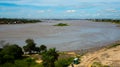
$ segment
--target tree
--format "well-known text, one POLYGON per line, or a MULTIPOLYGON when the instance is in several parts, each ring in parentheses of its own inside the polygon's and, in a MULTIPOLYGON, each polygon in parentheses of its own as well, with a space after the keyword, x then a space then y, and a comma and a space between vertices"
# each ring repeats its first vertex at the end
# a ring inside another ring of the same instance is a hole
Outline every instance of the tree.
POLYGON ((22 48, 15 44, 11 45, 9 45, 5 46, 1 52, 2 54, 6 55, 10 55, 14 57, 16 59, 21 58, 23 54, 22 49, 22 48))
POLYGON ((43 52, 47 50, 47 47, 45 45, 41 45, 40 47, 40 51, 43 52))
POLYGON ((3 56, 3 55, 0 51, 0 64, 3 64, 4 61, 3 56))
POLYGON ((12 45, 7 45, 3 47, 3 48, 0 52, 0 65, 1 63, 10 62, 14 62, 15 59, 18 59, 22 57, 23 53, 21 47, 17 46, 19 45, 13 44, 14 45, 10 44, 12 45))
POLYGON ((42 63, 44 67, 55 67, 54 61, 55 62, 58 58, 59 54, 57 52, 55 48, 53 48, 49 49, 49 50, 42 53, 42 58, 43 62, 42 63))
POLYGON ((29 52, 29 54, 33 53, 31 52, 35 50, 35 48, 36 44, 35 44, 33 39, 27 39, 25 42, 28 44, 25 46, 23 46, 23 48, 25 52, 29 52))
POLYGON ((40 48, 39 47, 35 47, 34 51, 36 51, 36 53, 40 53, 40 48))

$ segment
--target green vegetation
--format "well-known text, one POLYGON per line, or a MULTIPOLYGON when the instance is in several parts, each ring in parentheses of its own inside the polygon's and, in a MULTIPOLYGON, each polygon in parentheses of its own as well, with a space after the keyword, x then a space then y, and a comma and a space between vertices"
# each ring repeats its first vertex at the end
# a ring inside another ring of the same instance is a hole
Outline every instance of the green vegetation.
POLYGON ((68 24, 64 23, 59 23, 55 25, 53 26, 70 26, 68 24))
POLYGON ((41 20, 37 20, 27 19, 16 19, 4 18, 0 18, 0 24, 19 24, 28 23, 32 23, 41 22, 41 20))
POLYGON ((22 58, 24 59, 19 59, 14 61, 14 63, 5 62, 7 63, 5 63, 0 65, 0 67, 43 67, 42 64, 39 64, 35 63, 35 60, 30 58, 22 58))
POLYGON ((21 47, 17 46, 19 45, 13 44, 14 45, 10 44, 5 46, 4 46, 0 52, 0 64, 7 63, 5 62, 9 62, 13 63, 15 59, 20 59, 22 57, 23 53, 21 47))
POLYGON ((24 42, 26 42, 26 44, 27 45, 23 46, 23 50, 22 49, 22 48, 15 44, 11 44, 7 43, 9 44, 4 44, 3 48, 0 48, 0 67, 65 67, 71 64, 73 60, 74 59, 69 56, 65 56, 66 55, 60 54, 59 54, 57 50, 55 48, 51 48, 47 50, 47 47, 44 45, 39 46, 41 47, 36 47, 36 44, 35 44, 33 39, 28 39, 24 42), (43 62, 39 64, 34 61, 39 59, 40 58, 35 59, 37 58, 32 56, 34 55, 35 57, 35 54, 41 54, 37 56, 41 56, 41 58, 43 62), (66 57, 62 58, 64 57, 61 58, 58 56, 61 55, 66 57), (25 54, 23 54, 23 51, 24 51, 25 54))
POLYGON ((35 48, 36 44, 35 44, 33 39, 27 39, 25 42, 28 44, 25 46, 23 46, 24 51, 29 53, 30 54, 34 51, 35 51, 36 46, 35 48))
POLYGON ((116 47, 120 45, 120 43, 117 43, 107 46, 108 50, 110 48, 116 47))
POLYGON ((43 52, 47 51, 47 47, 45 45, 41 45, 39 49, 40 49, 41 52, 43 52))
POLYGON ((26 46, 23 46, 24 51, 27 55, 28 54, 41 53, 46 51, 47 49, 48 48, 44 45, 39 46, 41 47, 36 47, 36 42, 35 44, 33 39, 28 39, 24 42, 26 42, 26 46))
MULTIPOLYGON (((0 67, 46 67, 44 66, 40 63, 41 64, 35 63, 35 60, 27 57, 28 58, 19 59, 14 61, 14 63, 10 63, 6 62, 6 63, 0 65, 0 67)), ((73 58, 71 57, 67 58, 63 58, 59 59, 55 62, 55 67, 66 67, 70 65, 73 60, 73 58)))
POLYGON ((69 57, 67 58, 63 58, 57 59, 59 60, 55 62, 55 67, 68 67, 73 61, 73 57, 69 57))
POLYGON ((55 48, 50 48, 50 49, 42 53, 42 58, 43 62, 42 63, 44 67, 55 67, 54 61, 55 63, 56 59, 57 61, 58 59, 59 54, 57 52, 55 48))
POLYGON ((94 62, 91 67, 111 67, 107 65, 103 65, 99 62, 94 62))
POLYGON ((118 24, 120 24, 120 20, 118 19, 87 19, 90 20, 97 22, 110 22, 118 24))

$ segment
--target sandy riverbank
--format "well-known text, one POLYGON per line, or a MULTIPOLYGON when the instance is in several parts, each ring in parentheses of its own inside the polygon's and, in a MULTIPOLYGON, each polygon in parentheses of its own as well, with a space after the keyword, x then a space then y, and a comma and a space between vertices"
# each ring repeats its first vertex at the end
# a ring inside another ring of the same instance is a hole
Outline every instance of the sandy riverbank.
MULTIPOLYGON (((76 65, 73 66, 78 67, 91 67, 91 66, 94 62, 98 62, 102 64, 103 65, 107 65, 111 67, 119 67, 120 65, 120 46, 109 48, 110 49, 106 48, 107 47, 111 45, 111 44, 109 45, 99 50, 93 52, 89 52, 82 56, 81 59, 80 64, 76 65)), ((115 43, 120 44, 120 41, 117 41, 113 43, 112 44, 117 44, 115 43)))

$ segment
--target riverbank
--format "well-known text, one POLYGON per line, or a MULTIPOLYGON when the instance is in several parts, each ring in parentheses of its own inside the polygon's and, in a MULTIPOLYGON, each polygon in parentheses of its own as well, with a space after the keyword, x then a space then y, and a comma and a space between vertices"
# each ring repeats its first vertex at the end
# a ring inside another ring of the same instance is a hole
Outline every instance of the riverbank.
POLYGON ((119 67, 120 65, 120 60, 119 62, 120 58, 120 49, 119 51, 120 47, 120 41, 116 41, 108 45, 103 47, 103 48, 96 50, 92 52, 88 52, 81 57, 80 60, 81 58, 80 64, 76 65, 73 66, 76 67, 91 67, 93 65, 97 65, 98 64, 98 67, 104 66, 102 67, 106 66, 113 67, 119 67), (96 62, 97 64, 95 64, 96 62))

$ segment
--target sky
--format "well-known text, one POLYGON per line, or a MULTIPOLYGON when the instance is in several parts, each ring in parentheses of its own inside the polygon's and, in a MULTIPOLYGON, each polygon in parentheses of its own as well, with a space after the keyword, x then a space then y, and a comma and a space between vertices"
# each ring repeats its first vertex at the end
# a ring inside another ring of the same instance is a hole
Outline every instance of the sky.
POLYGON ((0 0, 0 18, 24 18, 41 19, 82 19, 99 18, 120 19, 120 0, 0 0))

